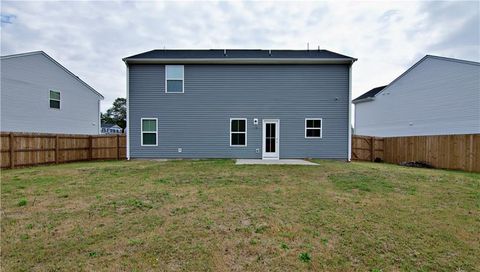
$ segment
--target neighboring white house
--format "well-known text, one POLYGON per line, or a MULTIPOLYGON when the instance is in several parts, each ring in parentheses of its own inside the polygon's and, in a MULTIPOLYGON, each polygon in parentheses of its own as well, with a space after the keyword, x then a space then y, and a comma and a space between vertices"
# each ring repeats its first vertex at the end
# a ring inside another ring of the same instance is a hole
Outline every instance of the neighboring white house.
POLYGON ((103 123, 101 125, 101 133, 104 134, 122 134, 122 128, 119 126, 115 124, 103 123))
POLYGON ((56 133, 81 134, 100 134, 100 102, 103 96, 59 63, 42 51, 25 53, 0 57, 1 71, 1 120, 0 131, 23 132, 56 133))
POLYGON ((354 130, 356 135, 363 135, 385 137, 423 135, 439 135, 480 133, 480 63, 456 59, 427 55, 388 85, 373 89, 352 101, 355 105, 355 126, 354 130))

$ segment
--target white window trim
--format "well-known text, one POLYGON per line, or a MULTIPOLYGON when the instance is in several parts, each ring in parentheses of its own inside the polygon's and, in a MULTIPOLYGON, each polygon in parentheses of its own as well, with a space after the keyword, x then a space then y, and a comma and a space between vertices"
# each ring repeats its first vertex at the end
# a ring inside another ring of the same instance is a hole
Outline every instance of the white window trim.
POLYGON ((158 146, 158 119, 156 118, 141 118, 141 146, 154 146, 158 146), (155 120, 156 124, 156 130, 155 132, 147 131, 144 132, 143 129, 143 120, 155 120), (145 133, 155 133, 156 137, 155 135, 156 143, 154 145, 152 144, 144 144, 143 141, 143 134, 145 133))
POLYGON ((304 123, 305 132, 304 130, 305 135, 304 135, 306 139, 322 139, 323 137, 323 119, 321 118, 305 118, 305 125, 304 123), (308 128, 311 129, 320 129, 320 137, 317 137, 307 136, 307 121, 310 120, 320 120, 321 124, 320 128, 308 128))
POLYGON ((230 147, 247 147, 248 142, 247 138, 248 140, 247 134, 248 136, 248 125, 247 118, 230 118, 229 124, 229 128, 230 134, 229 132, 230 147), (233 119, 234 120, 244 120, 245 122, 245 132, 232 132, 232 127, 231 127, 233 119), (243 145, 232 145, 232 133, 244 133, 245 135, 245 144, 243 145))
POLYGON ((61 110, 62 106, 61 98, 62 98, 61 92, 58 90, 54 90, 50 89, 48 92, 48 97, 49 97, 48 101, 48 105, 49 109, 56 110, 61 110), (60 99, 54 99, 50 98, 50 94, 51 90, 53 92, 58 92, 60 96, 60 99), (56 101, 58 101, 60 106, 59 108, 54 108, 50 107, 50 102, 51 100, 56 101))
POLYGON ((185 92, 184 83, 184 65, 165 65, 165 93, 176 94, 181 94, 185 92), (168 92, 168 85, 167 83, 169 79, 172 80, 182 80, 182 92, 168 92), (167 73, 168 67, 172 67, 170 66, 178 66, 182 67, 182 78, 169 78, 167 77, 167 73))

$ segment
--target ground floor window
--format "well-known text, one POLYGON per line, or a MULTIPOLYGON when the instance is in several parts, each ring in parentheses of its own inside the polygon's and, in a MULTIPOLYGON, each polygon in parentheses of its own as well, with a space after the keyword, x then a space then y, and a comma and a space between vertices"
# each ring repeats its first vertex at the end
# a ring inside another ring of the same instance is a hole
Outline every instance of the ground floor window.
POLYGON ((157 146, 158 121, 157 118, 142 118, 141 121, 141 132, 142 136, 141 143, 142 146, 157 146))
POLYGON ((322 118, 306 118, 305 121, 305 138, 322 138, 322 118))
POLYGON ((230 120, 230 146, 246 146, 247 144, 247 120, 244 118, 233 118, 231 119, 230 120))

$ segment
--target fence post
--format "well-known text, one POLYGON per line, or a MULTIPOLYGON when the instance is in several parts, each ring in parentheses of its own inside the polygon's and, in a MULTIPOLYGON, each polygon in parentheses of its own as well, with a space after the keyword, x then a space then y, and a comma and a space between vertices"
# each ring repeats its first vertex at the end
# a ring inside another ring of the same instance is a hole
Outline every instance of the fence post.
POLYGON ((375 148, 374 147, 375 143, 375 139, 374 137, 370 137, 370 144, 371 142, 370 146, 371 162, 374 162, 375 158, 374 156, 374 152, 375 148))
POLYGON ((15 157, 14 159, 15 153, 14 135, 15 134, 11 133, 9 134, 10 140, 10 168, 13 169, 15 165, 15 157))
POLYGON ((470 148, 468 156, 469 160, 469 164, 468 171, 472 172, 473 170, 474 152, 475 148, 474 147, 474 143, 473 138, 474 140, 474 136, 472 133, 470 136, 469 134, 469 139, 470 143, 469 144, 470 148))
POLYGON ((119 140, 119 136, 117 133, 116 137, 116 141, 117 153, 117 160, 121 159, 120 158, 120 149, 119 140))
POLYGON ((55 164, 58 164, 59 162, 59 138, 58 133, 55 138, 55 164))
POLYGON ((89 139, 89 146, 88 159, 89 161, 92 160, 93 156, 92 152, 93 154, 93 142, 92 135, 90 135, 88 139, 89 139))

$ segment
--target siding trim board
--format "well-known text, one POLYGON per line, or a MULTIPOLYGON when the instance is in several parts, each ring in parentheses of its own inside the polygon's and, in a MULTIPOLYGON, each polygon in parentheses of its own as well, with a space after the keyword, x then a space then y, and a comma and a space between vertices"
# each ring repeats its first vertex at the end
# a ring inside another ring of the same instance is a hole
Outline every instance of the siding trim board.
POLYGON ((348 155, 348 159, 346 159, 350 162, 351 161, 352 141, 352 130, 351 126, 352 122, 351 120, 352 116, 351 110, 352 112, 352 69, 353 61, 352 63, 349 67, 348 78, 348 124, 348 155))
POLYGON ((126 66, 126 98, 127 114, 126 119, 127 117, 126 130, 127 128, 126 135, 126 159, 129 160, 130 160, 130 108, 129 87, 129 77, 130 79, 129 67, 127 63, 126 66))

